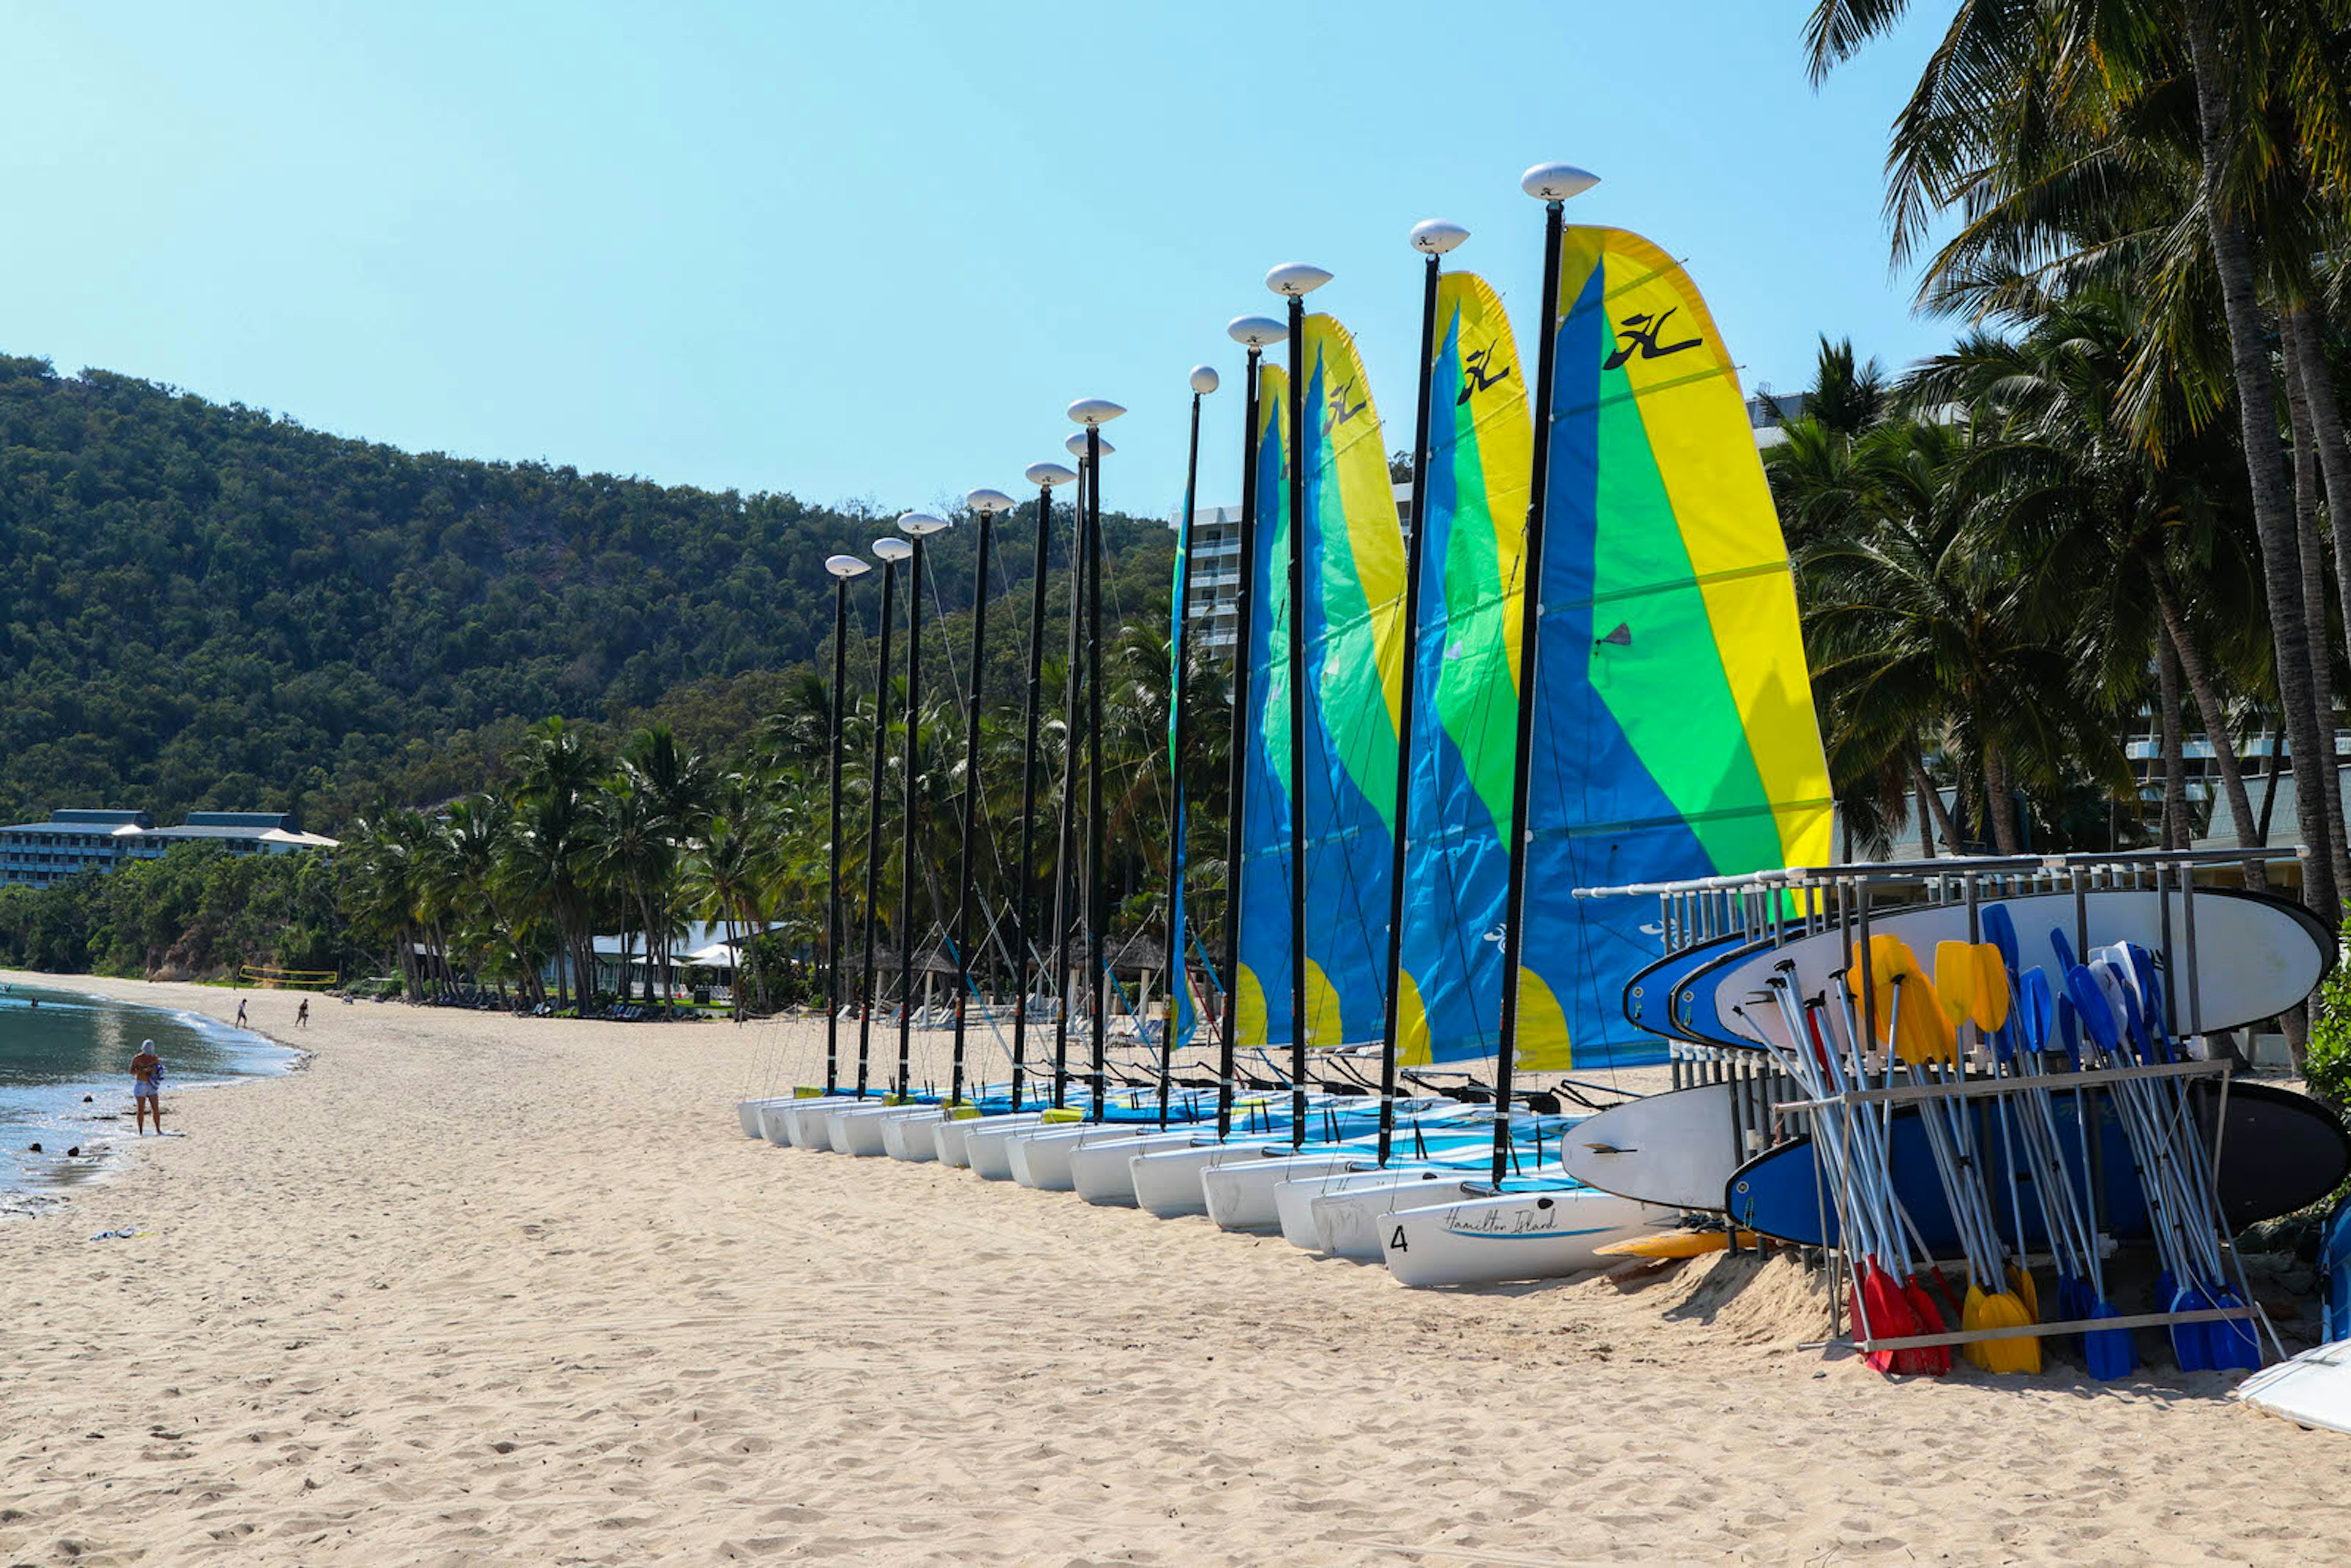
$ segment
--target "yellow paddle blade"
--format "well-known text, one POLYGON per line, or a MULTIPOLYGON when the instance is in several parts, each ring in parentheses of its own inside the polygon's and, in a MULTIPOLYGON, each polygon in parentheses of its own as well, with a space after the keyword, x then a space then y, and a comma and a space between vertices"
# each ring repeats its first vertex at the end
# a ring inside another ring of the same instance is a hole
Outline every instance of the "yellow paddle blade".
MULTIPOLYGON (((1985 1354, 1980 1364, 1993 1372, 2037 1373, 2042 1369, 2039 1339, 2028 1336, 1981 1342, 1980 1347, 1985 1354)), ((1986 1297, 1980 1326, 1987 1328, 2028 1326, 2034 1322, 2018 1297, 2003 1292, 1986 1297)))
POLYGON ((1914 1065, 1927 1061, 1949 1062, 1957 1058, 1957 1044, 1950 1019, 1932 981, 1914 968, 1905 984, 1906 995, 1898 1030, 1902 1038, 1896 1047, 1905 1061, 1914 1065))
POLYGON ((1946 1019, 1954 1026, 1967 1019, 1974 1009, 1979 983, 1976 971, 1976 954, 1973 946, 1964 941, 1948 940, 1937 944, 1933 981, 1946 1019))
POLYGON ((2009 975, 2001 950, 1996 944, 1983 943, 1975 946, 1977 988, 1970 1008, 1970 1016, 1979 1028, 1988 1031, 2001 1030, 2007 1022, 2012 993, 2012 977, 2009 975))
POLYGON ((2021 1301, 2032 1322, 2041 1322, 2038 1304, 2037 1287, 2031 1271, 2012 1263, 2008 1270, 2008 1279, 2013 1294, 2021 1301))
MULTIPOLYGON (((1988 1326, 1983 1320, 1987 1303, 1990 1299, 1971 1279, 1963 1300, 1960 1324, 1961 1331, 1970 1331, 1988 1326)), ((1974 1364, 1984 1366, 1989 1365, 1984 1342, 1972 1342, 1960 1346, 1965 1358, 1974 1364)))

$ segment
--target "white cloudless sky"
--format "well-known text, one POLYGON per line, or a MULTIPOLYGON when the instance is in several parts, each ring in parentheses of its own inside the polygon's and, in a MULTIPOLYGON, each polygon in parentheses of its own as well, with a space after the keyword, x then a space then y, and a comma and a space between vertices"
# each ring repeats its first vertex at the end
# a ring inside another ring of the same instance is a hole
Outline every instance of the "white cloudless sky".
POLYGON ((1357 332, 1393 447, 1408 444, 1419 289, 1410 225, 1445 216, 1474 232, 1451 262, 1493 279, 1526 333, 1540 273, 1541 210, 1516 184, 1528 164, 1565 159, 1604 177, 1569 216, 1637 229, 1687 263, 1749 384, 1804 385, 1823 331, 1897 365, 1942 346, 1951 329, 1911 313, 1912 279, 1889 274, 1881 208, 1885 130, 1947 9, 1938 6, 1815 94, 1805 82, 1799 33, 1810 0, 1305 5, 786 5, 403 4, 25 6, 0 8, 0 350, 146 377, 399 446, 897 508, 935 503, 1061 455, 1071 399, 1102 395, 1127 404, 1103 486, 1112 508, 1171 515, 1182 492, 1187 370, 1207 361, 1227 376, 1207 423, 1202 503, 1237 493, 1240 351, 1222 331, 1231 316, 1273 310, 1265 269, 1308 259, 1338 275, 1314 299, 1357 332))

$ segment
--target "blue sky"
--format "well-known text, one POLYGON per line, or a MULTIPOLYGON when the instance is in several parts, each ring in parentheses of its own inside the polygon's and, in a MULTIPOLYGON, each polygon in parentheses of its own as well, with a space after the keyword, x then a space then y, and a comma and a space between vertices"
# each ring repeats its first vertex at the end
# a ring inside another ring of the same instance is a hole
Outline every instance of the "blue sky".
POLYGON ((1016 490, 1027 464, 1060 455, 1070 399, 1098 394, 1127 404, 1103 477, 1106 506, 1167 515, 1181 498, 1186 371, 1205 361, 1227 375, 1207 429, 1202 501, 1236 493, 1239 352, 1222 333, 1230 316, 1271 309, 1265 268, 1309 259, 1338 274, 1316 299, 1356 330, 1394 447, 1408 444, 1419 284, 1408 228, 1436 215, 1474 231, 1454 262, 1492 278, 1526 329, 1540 274, 1541 209, 1516 188, 1527 164, 1561 158, 1604 175, 1570 217, 1636 228, 1687 261, 1753 385, 1803 385, 1823 330, 1897 364, 1940 347, 1950 329, 1910 314, 1911 281, 1889 275, 1880 207, 1884 133, 1942 7, 1813 94, 1803 79, 1799 31, 1811 0, 1650 0, 1645 4, 1184 5, 417 4, 389 6, 139 4, 2 8, 0 350, 141 375, 397 445, 903 508, 987 485, 1016 490))

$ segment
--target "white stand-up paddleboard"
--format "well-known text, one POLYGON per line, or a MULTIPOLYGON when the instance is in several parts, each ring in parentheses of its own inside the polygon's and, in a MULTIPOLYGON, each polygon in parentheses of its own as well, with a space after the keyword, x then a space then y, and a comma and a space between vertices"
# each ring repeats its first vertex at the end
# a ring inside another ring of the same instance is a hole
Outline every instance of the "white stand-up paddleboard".
POLYGON ((1562 1141, 1562 1163, 1568 1175, 1587 1186, 1614 1195, 1683 1208, 1719 1211, 1723 1206, 1725 1186, 1740 1165, 1731 1084, 1718 1082, 1635 1099, 1592 1115, 1569 1131, 1562 1141))
POLYGON ((2233 1390, 2231 1396, 2254 1408, 2305 1427, 2351 1434, 2351 1341, 2324 1343, 2253 1374, 2233 1390))
MULTIPOLYGON (((2087 893, 2082 904, 2088 942, 2094 946, 2128 940, 2159 955, 2168 950, 2181 972, 2166 977, 2175 1034, 2237 1028, 2289 1010, 2314 989, 2334 956, 2323 926, 2301 906, 2273 897, 2225 889, 2199 889, 2192 902, 2197 933, 2194 975, 2188 975, 2187 900, 2181 894, 2122 890, 2087 893)), ((1848 967, 1857 931, 1833 931, 1793 940, 1780 947, 1745 950, 1690 978, 1696 1005, 1687 1012, 1677 999, 1673 1016, 1688 1019, 1698 1038, 1742 1045, 1761 1040, 1757 1026, 1733 1009, 1747 1006, 1790 963, 1801 996, 1835 995, 1833 977, 1848 967)), ((1984 901, 2005 905, 2017 931, 2021 972, 2039 966, 2058 978, 2053 927, 2078 946, 2075 899, 2068 893, 1984 901)), ((1893 910, 1872 920, 1872 936, 1897 936, 1928 965, 1940 942, 1970 940, 1969 910, 1957 904, 1893 910)), ((1759 1009, 1776 1025, 1776 1011, 1759 1009)))

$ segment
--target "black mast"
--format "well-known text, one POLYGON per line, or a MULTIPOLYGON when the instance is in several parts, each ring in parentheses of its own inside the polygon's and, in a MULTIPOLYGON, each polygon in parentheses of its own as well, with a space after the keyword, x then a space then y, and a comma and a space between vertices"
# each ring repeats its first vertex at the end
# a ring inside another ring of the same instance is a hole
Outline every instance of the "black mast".
POLYGON ((1399 1050, 1401 970, 1405 908, 1411 766, 1418 653, 1420 583, 1426 517, 1426 508, 1435 329, 1442 255, 1467 235, 1455 225, 1433 222, 1416 226, 1412 243, 1426 255, 1412 477, 1411 524, 1407 545, 1395 811, 1384 998, 1385 1006, 1376 1160, 1384 1167, 1391 1158, 1399 1050))
POLYGON ((1196 488, 1196 476, 1202 398, 1218 385, 1215 370, 1201 365, 1191 371, 1192 400, 1186 475, 1176 551, 1186 566, 1173 612, 1170 654, 1170 749, 1172 812, 1166 899, 1167 994, 1163 1012, 1158 1069, 1158 1122, 1163 1128, 1167 1124, 1175 1033, 1186 973, 1179 916, 1185 869, 1182 836, 1185 827, 1183 768, 1186 751, 1185 682, 1188 647, 1188 598, 1191 566, 1188 553, 1196 488))
MULTIPOLYGON (((1053 960, 1057 970, 1053 1108, 1065 1107, 1068 1079, 1068 1035, 1073 977, 1070 959, 1071 930, 1069 898, 1071 889, 1071 842, 1075 799, 1081 673, 1082 591, 1084 580, 1084 476, 1081 463, 1075 504, 1071 568, 1070 631, 1065 674, 1064 763, 1059 807, 1055 873, 1053 960)), ((1082 453, 1083 438, 1072 436, 1069 444, 1082 453)))
POLYGON ((967 1003, 969 992, 970 954, 968 932, 973 876, 973 850, 979 795, 979 750, 984 643, 993 514, 1012 507, 1011 497, 995 490, 974 490, 966 500, 977 518, 978 527, 966 718, 966 755, 954 943, 956 967, 956 1006, 953 1036, 950 1106, 960 1106, 963 1097, 967 1003))
POLYGON ((1304 598, 1305 588, 1303 422, 1304 359, 1303 294, 1327 278, 1327 273, 1309 282, 1286 268, 1277 269, 1277 289, 1288 298, 1289 385, 1287 391, 1288 450, 1286 459, 1289 541, 1288 573, 1290 612, 1289 663, 1290 797, 1291 1053, 1291 1144, 1301 1147, 1306 1137, 1308 1022, 1306 996, 1304 821, 1306 799, 1304 753, 1306 728, 1304 598))
POLYGON ((838 1090, 838 1014, 841 1006, 840 979, 843 938, 840 887, 841 866, 841 780, 846 665, 847 596, 849 581, 871 570, 862 559, 843 554, 829 558, 825 568, 836 580, 836 607, 829 779, 830 789, 829 883, 827 899, 827 1011, 825 1092, 830 1096, 838 1090))
POLYGON ((890 653, 893 624, 895 567, 908 549, 904 540, 888 538, 875 542, 874 550, 883 559, 883 595, 881 618, 881 635, 875 667, 872 761, 869 779, 869 827, 866 875, 863 956, 856 1095, 864 1098, 869 1085, 871 1017, 874 1001, 875 974, 874 948, 882 851, 882 818, 887 722, 885 708, 890 653))
POLYGON ((1499 1183, 1507 1174, 1522 955, 1534 717, 1541 665, 1540 641, 1546 492, 1555 366, 1563 200, 1575 190, 1537 179, 1547 172, 1538 168, 1521 181, 1530 193, 1546 200, 1543 277, 1539 302, 1537 372, 1526 532, 1519 570, 1522 601, 1520 682, 1502 946, 1502 985, 1496 1088, 1492 1178, 1499 1183))
POLYGON ((1101 599, 1102 559, 1099 480, 1100 455, 1104 449, 1097 424, 1089 422, 1087 431, 1085 532, 1088 567, 1088 841, 1085 865, 1089 962, 1092 967, 1091 1067, 1092 1118, 1099 1123, 1105 1114, 1105 1082, 1107 974, 1104 947, 1106 894, 1102 787, 1101 599))
POLYGON ((1228 325, 1228 334, 1245 345, 1244 420, 1240 514, 1238 531, 1238 580, 1235 597, 1236 632, 1228 760, 1228 821, 1224 946, 1227 964, 1219 1044, 1217 1128, 1220 1140, 1229 1134, 1235 1087, 1238 982, 1238 956, 1242 902, 1247 763, 1249 744, 1250 625, 1257 589, 1255 565, 1258 423, 1259 416, 1259 366, 1263 346, 1280 333, 1280 325, 1261 318, 1239 318, 1228 325))
POLYGON ((920 641, 923 551, 926 535, 945 527, 944 520, 912 512, 901 517, 899 527, 912 538, 908 601, 909 630, 905 704, 905 730, 899 919, 901 949, 901 993, 895 1094, 903 1101, 909 1093, 911 1036, 916 943, 913 932, 913 894, 919 781, 919 714, 921 660, 920 641))
POLYGON ((1045 610, 1049 578, 1050 487, 1073 476, 1058 464, 1030 466, 1025 476, 1039 486, 1034 560, 1034 580, 1024 714, 1022 804, 1014 901, 1015 992, 1017 1001, 1012 1046, 1011 1109, 1017 1113, 1022 1107, 1026 1059, 1026 1032, 1030 969, 1029 915, 1033 889, 1033 838, 1045 610))

